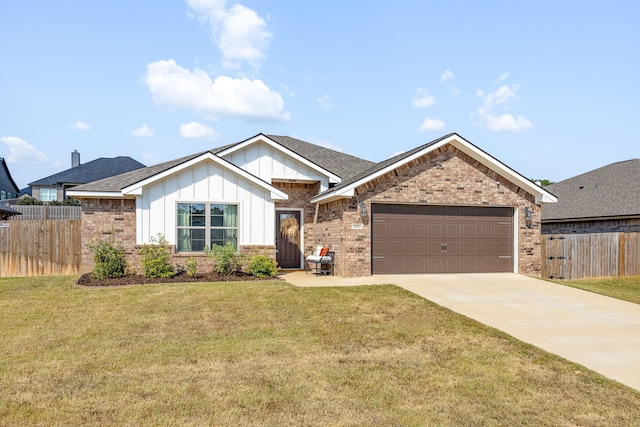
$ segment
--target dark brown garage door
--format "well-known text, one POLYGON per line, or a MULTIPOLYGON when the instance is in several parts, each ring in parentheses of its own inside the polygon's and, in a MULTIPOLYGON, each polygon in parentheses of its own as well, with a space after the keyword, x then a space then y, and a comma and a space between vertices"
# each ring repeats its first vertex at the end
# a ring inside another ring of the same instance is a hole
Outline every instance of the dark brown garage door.
POLYGON ((513 272, 513 209, 498 207, 472 207, 397 205, 376 204, 372 206, 372 274, 507 272, 513 272))

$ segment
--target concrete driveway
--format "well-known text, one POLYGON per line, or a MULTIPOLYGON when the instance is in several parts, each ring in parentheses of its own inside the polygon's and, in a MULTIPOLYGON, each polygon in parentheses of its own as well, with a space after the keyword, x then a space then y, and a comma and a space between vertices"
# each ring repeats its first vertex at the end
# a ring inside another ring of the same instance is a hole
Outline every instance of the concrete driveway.
POLYGON ((282 274, 284 279, 296 286, 353 286, 391 283, 399 286, 449 309, 505 332, 518 339, 570 360, 635 389, 640 391, 640 305, 634 304, 520 275, 507 273, 485 274, 405 275, 381 275, 357 278, 306 275, 303 271, 282 274))

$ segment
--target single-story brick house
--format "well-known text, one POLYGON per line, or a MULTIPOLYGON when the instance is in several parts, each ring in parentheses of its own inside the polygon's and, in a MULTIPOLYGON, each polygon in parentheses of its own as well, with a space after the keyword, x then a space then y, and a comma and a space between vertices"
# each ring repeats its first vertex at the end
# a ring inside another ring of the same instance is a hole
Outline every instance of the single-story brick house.
POLYGON ((598 233, 609 232, 640 232, 640 158, 625 161, 617 162, 544 187, 559 198, 558 203, 551 205, 545 205, 542 211, 542 234, 598 233))
POLYGON ((336 255, 335 273, 344 276, 358 276, 382 273, 511 272, 536 275, 541 271, 540 221, 541 204, 557 202, 555 197, 457 134, 452 133, 380 163, 375 163, 289 137, 259 134, 247 140, 73 188, 67 194, 82 200, 83 238, 83 271, 92 269, 92 260, 85 243, 114 229, 135 263, 136 246, 147 243, 158 233, 163 234, 172 246, 173 256, 177 263, 189 256, 201 256, 201 249, 206 245, 230 242, 241 251, 260 251, 274 257, 281 268, 301 269, 304 265, 304 255, 311 253, 316 245, 329 245, 336 255))

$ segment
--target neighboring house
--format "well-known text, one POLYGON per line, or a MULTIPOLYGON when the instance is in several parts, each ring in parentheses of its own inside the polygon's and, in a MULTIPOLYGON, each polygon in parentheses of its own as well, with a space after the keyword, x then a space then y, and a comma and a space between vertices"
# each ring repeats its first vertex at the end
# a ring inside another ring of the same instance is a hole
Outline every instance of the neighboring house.
POLYGON ((134 267, 139 268, 136 246, 148 243, 160 232, 171 243, 174 260, 179 263, 191 256, 201 257, 204 245, 230 243, 242 252, 262 252, 276 259, 280 267, 299 269, 304 266, 304 255, 312 252, 316 245, 328 245, 335 254, 335 273, 344 276, 358 276, 382 273, 507 272, 540 274, 541 262, 540 206, 557 201, 554 196, 458 135, 453 133, 377 164, 286 136, 258 135, 241 142, 83 185, 68 191, 69 195, 82 201, 83 271, 90 271, 93 261, 86 244, 114 230, 126 250, 134 267))
POLYGON ((545 205, 542 211, 542 233, 548 234, 589 233, 614 232, 640 232, 640 158, 614 163, 545 187, 550 192, 558 197, 558 203, 553 205, 545 205))
POLYGON ((1 202, 0 203, 0 220, 4 220, 9 219, 9 217, 17 215, 22 215, 22 212, 20 212, 10 207, 5 205, 1 202))
POLYGON ((72 168, 35 181, 29 184, 31 188, 31 194, 34 198, 44 202, 55 201, 62 201, 67 198, 67 190, 79 185, 88 183, 146 167, 145 165, 129 157, 122 156, 111 158, 99 158, 84 164, 80 164, 80 154, 75 149, 72 153, 72 168))
POLYGON ((0 200, 6 200, 16 198, 18 197, 19 188, 18 188, 9 171, 8 167, 4 158, 0 157, 0 200))

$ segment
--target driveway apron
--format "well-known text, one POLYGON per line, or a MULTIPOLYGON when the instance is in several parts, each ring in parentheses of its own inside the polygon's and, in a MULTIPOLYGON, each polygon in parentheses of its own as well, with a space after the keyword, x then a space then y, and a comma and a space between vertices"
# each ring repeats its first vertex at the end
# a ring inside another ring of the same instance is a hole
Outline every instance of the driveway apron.
POLYGON ((355 285, 392 283, 456 312, 503 331, 518 339, 570 360, 635 389, 640 391, 640 305, 627 302, 517 274, 507 273, 484 274, 408 275, 381 275, 358 278, 320 277, 310 276, 303 273, 289 273, 282 276, 295 286, 351 286, 355 285))

